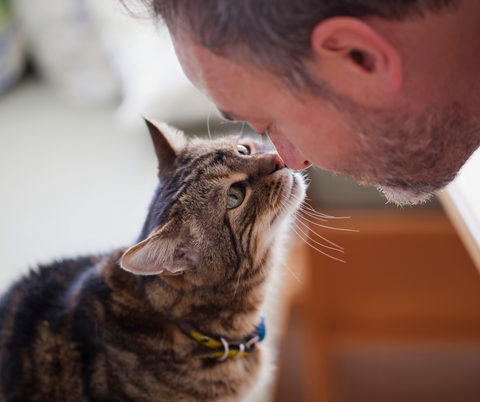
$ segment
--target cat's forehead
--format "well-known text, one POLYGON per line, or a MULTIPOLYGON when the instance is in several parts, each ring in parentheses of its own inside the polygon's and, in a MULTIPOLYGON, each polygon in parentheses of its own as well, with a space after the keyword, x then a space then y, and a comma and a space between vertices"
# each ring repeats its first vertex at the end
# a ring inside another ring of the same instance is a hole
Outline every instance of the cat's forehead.
POLYGON ((194 138, 189 141, 189 147, 190 152, 203 153, 226 150, 231 150, 236 152, 238 145, 246 145, 249 147, 251 154, 273 150, 272 147, 264 143, 249 137, 242 137, 239 135, 229 135, 223 137, 212 139, 198 138, 194 138))
POLYGON ((240 180, 245 180, 249 174, 255 174, 258 169, 258 159, 250 157, 272 150, 272 148, 261 142, 248 137, 241 137, 238 135, 232 135, 214 139, 207 139, 195 138, 189 141, 188 145, 184 150, 184 157, 179 159, 180 164, 185 168, 190 168, 202 173, 198 176, 210 178, 230 176, 242 172, 245 177, 240 180))

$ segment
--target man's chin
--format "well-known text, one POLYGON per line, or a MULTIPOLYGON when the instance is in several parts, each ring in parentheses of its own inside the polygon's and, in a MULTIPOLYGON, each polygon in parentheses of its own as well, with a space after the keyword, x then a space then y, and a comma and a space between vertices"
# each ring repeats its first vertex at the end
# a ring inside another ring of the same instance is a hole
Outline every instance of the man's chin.
POLYGON ((443 181, 437 185, 427 184, 408 184, 402 181, 402 185, 387 183, 389 184, 381 184, 366 180, 362 180, 360 183, 366 186, 374 186, 386 197, 388 201, 401 207, 414 205, 423 204, 430 200, 430 198, 444 188, 452 180, 447 180, 443 181))
POLYGON ((389 187, 379 186, 378 184, 377 188, 381 191, 388 201, 397 205, 401 207, 411 205, 423 204, 427 202, 432 196, 436 191, 416 189, 402 188, 389 187))

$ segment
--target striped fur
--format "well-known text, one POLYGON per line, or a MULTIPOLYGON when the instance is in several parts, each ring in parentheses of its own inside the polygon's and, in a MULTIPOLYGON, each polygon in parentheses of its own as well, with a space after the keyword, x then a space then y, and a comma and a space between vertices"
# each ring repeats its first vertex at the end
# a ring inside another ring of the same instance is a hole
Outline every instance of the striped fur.
POLYGON ((262 367, 262 350, 258 347, 244 359, 224 361, 192 359, 191 354, 202 347, 184 334, 171 321, 185 320, 202 332, 231 339, 245 339, 259 322, 258 312, 265 297, 265 287, 273 267, 272 262, 279 244, 277 240, 285 223, 303 200, 305 187, 301 176, 277 164, 278 156, 254 141, 235 136, 212 140, 186 140, 181 133, 164 126, 157 126, 148 122, 159 160, 160 180, 138 243, 129 249, 118 250, 108 255, 67 260, 42 267, 16 283, 2 299, 0 305, 0 360, 1 364, 0 401, 63 401, 67 402, 92 401, 238 401, 259 377, 262 367), (240 181, 245 189, 245 200, 239 207, 227 210, 227 193, 231 185, 240 181), (237 149, 238 142, 250 148, 251 155, 241 155, 237 149))

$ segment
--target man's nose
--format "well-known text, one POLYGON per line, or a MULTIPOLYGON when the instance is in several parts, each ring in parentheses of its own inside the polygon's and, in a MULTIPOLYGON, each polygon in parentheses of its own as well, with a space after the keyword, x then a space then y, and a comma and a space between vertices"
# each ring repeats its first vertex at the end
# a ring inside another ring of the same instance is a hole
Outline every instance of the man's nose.
POLYGON ((283 160, 283 161, 290 169, 297 170, 302 170, 308 168, 311 164, 294 145, 290 143, 286 137, 282 134, 273 134, 269 133, 268 135, 270 139, 274 145, 278 153, 283 160))

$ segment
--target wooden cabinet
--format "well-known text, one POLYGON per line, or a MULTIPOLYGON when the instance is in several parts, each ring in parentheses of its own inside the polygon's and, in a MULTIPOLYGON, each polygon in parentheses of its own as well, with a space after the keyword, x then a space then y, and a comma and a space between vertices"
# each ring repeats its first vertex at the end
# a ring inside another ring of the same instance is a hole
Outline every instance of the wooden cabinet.
MULTIPOLYGON (((301 357, 294 365, 302 364, 302 394, 308 402, 359 402, 365 400, 384 402, 422 400, 419 394, 423 384, 428 391, 422 401, 451 401, 447 393, 457 388, 480 401, 480 380, 455 384, 455 370, 469 369, 457 358, 455 367, 448 367, 450 360, 440 356, 447 351, 455 356, 456 351, 463 351, 469 362, 471 369, 480 368, 480 276, 466 252, 452 225, 442 211, 423 213, 410 213, 407 209, 393 213, 363 212, 350 212, 351 218, 347 221, 331 221, 330 225, 358 229, 358 233, 329 230, 311 226, 312 231, 343 247, 345 263, 332 260, 305 245, 301 249, 307 262, 301 289, 293 300, 295 314, 302 316, 301 345, 288 344, 288 350, 296 346, 301 357), (402 350, 411 357, 412 371, 407 366, 400 378, 388 378, 403 371, 394 367, 402 350), (357 364, 357 369, 368 372, 352 374, 350 381, 345 374, 345 364, 357 362, 359 354, 364 353, 364 364, 357 364), (372 359, 383 362, 384 373, 370 373, 379 379, 369 378, 368 352, 372 359), (365 377, 364 385, 378 388, 357 390, 361 375, 365 377), (425 364, 425 369, 418 372, 412 380, 407 378, 420 364, 425 364), (433 361, 429 364, 424 351, 432 351, 433 361), (444 395, 435 395, 435 383, 440 391, 444 395), (431 363, 434 369, 427 369, 431 363)), ((284 358, 281 362, 280 375, 291 365, 284 358)), ((470 401, 468 396, 456 400, 464 402, 470 401)))

